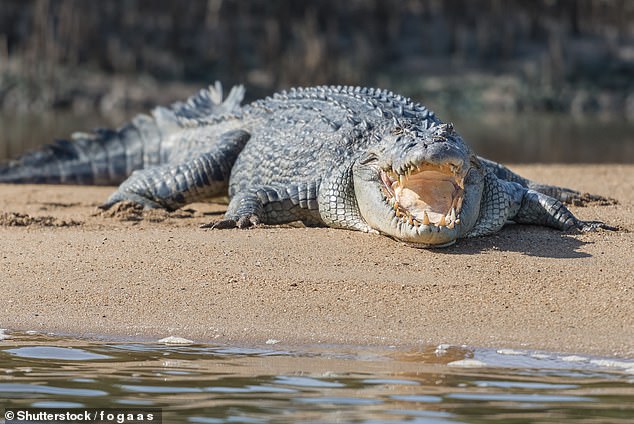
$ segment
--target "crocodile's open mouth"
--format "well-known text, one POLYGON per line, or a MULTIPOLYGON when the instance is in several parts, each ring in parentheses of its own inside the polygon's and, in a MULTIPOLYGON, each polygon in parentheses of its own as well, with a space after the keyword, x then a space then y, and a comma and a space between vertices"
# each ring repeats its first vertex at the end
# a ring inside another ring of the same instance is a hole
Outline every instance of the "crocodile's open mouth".
POLYGON ((433 229, 440 230, 443 226, 452 229, 460 223, 460 212, 462 207, 464 188, 464 175, 459 167, 449 164, 437 165, 424 163, 417 166, 411 166, 402 173, 397 174, 393 171, 381 171, 381 178, 384 184, 383 190, 386 200, 393 209, 395 214, 400 220, 416 227, 423 225, 433 229))

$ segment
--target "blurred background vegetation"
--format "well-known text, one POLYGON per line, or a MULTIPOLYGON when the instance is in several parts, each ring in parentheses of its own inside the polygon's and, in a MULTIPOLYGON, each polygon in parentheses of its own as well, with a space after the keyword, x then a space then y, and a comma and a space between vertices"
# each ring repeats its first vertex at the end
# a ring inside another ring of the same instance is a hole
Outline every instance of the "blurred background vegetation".
MULTIPOLYGON (((331 0, 309 1, 275 0, 100 0, 0 0, 0 112, 0 126, 18 128, 18 133, 3 144, 13 145, 12 139, 33 138, 24 132, 39 127, 60 137, 58 123, 64 121, 59 114, 68 111, 85 126, 99 120, 116 125, 131 113, 188 96, 198 88, 217 79, 227 85, 245 83, 249 100, 295 85, 346 84, 384 87, 412 97, 465 128, 483 148, 494 147, 493 157, 503 158, 505 150, 514 150, 503 141, 527 130, 539 139, 570 138, 562 150, 575 150, 574 138, 588 136, 584 123, 609 123, 607 143, 612 143, 613 157, 604 160, 628 161, 634 158, 634 146, 629 134, 634 122, 634 1, 628 0, 331 0), (614 145, 613 137, 630 142, 614 145), (39 121, 49 112, 54 117, 39 121)), ((519 160, 541 160, 532 153, 537 147, 528 144, 519 160)), ((582 150, 573 160, 592 161, 594 152, 582 150)), ((593 140, 606 134, 603 129, 594 131, 593 140)), ((3 139, 0 133, 0 157, 3 139)))

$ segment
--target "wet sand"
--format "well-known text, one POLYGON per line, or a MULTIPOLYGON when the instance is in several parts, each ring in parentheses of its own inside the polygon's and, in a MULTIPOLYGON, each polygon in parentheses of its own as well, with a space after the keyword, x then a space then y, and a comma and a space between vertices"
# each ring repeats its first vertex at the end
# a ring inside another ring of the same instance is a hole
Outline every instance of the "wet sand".
POLYGON ((292 226, 223 231, 198 229, 200 224, 220 219, 224 205, 198 203, 175 213, 156 211, 143 214, 126 208, 107 214, 96 214, 96 206, 108 197, 113 188, 0 185, 0 286, 2 290, 0 328, 47 331, 91 337, 158 339, 172 334, 197 341, 257 345, 273 339, 283 344, 345 344, 395 346, 445 343, 626 356, 634 356, 634 165, 527 165, 512 167, 529 178, 616 198, 619 205, 570 207, 582 219, 600 219, 623 230, 570 235, 546 228, 512 225, 493 236, 463 241, 443 250, 416 250, 384 237, 341 230, 292 226))

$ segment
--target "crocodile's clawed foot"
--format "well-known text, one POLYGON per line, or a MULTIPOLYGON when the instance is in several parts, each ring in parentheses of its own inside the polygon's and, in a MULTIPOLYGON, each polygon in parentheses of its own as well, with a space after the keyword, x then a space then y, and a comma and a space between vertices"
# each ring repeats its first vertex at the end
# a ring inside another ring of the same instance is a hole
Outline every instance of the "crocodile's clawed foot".
POLYGON ((222 220, 214 223, 210 223, 201 225, 200 228, 223 229, 231 229, 233 228, 244 229, 259 225, 261 222, 258 216, 254 215, 250 215, 248 216, 242 216, 236 220, 231 218, 222 220))
POLYGON ((138 195, 134 193, 130 193, 119 191, 114 192, 107 201, 97 207, 99 210, 106 211, 110 209, 115 205, 123 202, 128 203, 134 203, 139 205, 144 209, 156 209, 163 208, 163 206, 156 202, 145 197, 138 195))
POLYGON ((618 227, 611 226, 600 221, 578 221, 576 228, 578 231, 585 232, 594 231, 600 229, 611 231, 619 231, 618 227))
POLYGON ((223 220, 216 222, 212 222, 200 225, 199 228, 203 228, 203 229, 207 228, 214 229, 230 229, 235 228, 237 227, 237 223, 235 220, 231 219, 223 219, 223 220))
POLYGON ((115 214, 121 211, 126 210, 135 210, 142 214, 143 210, 143 205, 135 202, 123 200, 111 204, 105 203, 96 207, 95 215, 107 213, 108 215, 115 214))
POLYGON ((116 204, 121 202, 122 200, 117 199, 113 199, 114 195, 113 195, 105 202, 97 206, 98 209, 102 211, 106 211, 112 208, 116 204))

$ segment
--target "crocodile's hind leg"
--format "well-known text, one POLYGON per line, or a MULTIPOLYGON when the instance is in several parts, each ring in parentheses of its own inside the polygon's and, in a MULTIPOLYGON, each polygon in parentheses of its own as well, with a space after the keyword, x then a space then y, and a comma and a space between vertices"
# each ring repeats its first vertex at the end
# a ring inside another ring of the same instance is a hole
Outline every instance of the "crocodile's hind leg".
POLYGON ((608 204, 617 203, 614 199, 606 198, 602 196, 588 193, 583 193, 570 189, 562 187, 543 184, 535 182, 520 176, 501 164, 479 157, 479 159, 488 171, 493 173, 501 180, 515 182, 528 189, 541 193, 565 203, 579 205, 583 205, 589 202, 598 202, 608 204))
POLYGON ((220 195, 226 194, 228 182, 232 167, 250 136, 245 130, 235 130, 223 134, 218 142, 212 146, 211 150, 191 157, 188 161, 177 164, 169 164, 136 171, 126 180, 119 187, 100 208, 107 209, 120 201, 131 201, 141 205, 145 208, 164 208, 170 210, 174 210, 187 204, 220 195))
POLYGON ((525 224, 542 225, 564 230, 576 229, 582 231, 590 231, 600 228, 614 231, 618 229, 599 221, 583 221, 578 219, 564 206, 562 202, 543 193, 529 189, 524 193, 520 207, 516 215, 513 219, 516 222, 525 224))
POLYGON ((569 230, 574 229, 582 231, 587 231, 599 228, 611 230, 617 229, 598 221, 582 221, 575 217, 562 202, 543 193, 527 188, 516 182, 500 179, 492 172, 485 174, 484 187, 478 221, 473 229, 466 235, 470 237, 486 235, 499 231, 508 220, 523 224, 541 225, 563 230, 569 230))

